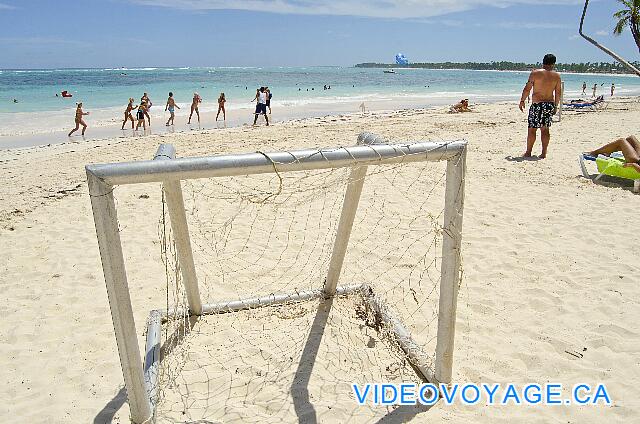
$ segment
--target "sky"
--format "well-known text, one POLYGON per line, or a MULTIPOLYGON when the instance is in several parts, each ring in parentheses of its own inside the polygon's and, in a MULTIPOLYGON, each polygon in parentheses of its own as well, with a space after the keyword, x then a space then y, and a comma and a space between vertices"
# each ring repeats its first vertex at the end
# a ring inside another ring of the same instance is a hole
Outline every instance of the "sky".
MULTIPOLYGON (((584 1, 578 0, 195 0, 0 0, 0 69, 177 66, 314 66, 327 65, 350 66, 362 62, 392 62, 396 53, 403 53, 414 62, 511 60, 537 63, 548 52, 556 53, 559 62, 612 61, 609 57, 577 35, 584 1)), ((585 24, 585 32, 630 60, 640 60, 640 55, 628 30, 617 38, 611 34, 616 21, 611 15, 622 6, 616 0, 591 0, 585 24)))

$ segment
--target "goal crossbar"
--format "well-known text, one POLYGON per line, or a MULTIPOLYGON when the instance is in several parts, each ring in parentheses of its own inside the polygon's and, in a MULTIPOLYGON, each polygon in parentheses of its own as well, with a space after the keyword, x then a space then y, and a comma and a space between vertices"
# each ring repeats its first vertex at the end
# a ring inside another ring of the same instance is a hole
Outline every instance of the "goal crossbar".
POLYGON ((153 417, 157 394, 157 379, 160 360, 160 338, 162 321, 170 314, 178 312, 194 316, 238 311, 244 309, 358 293, 362 296, 422 377, 432 382, 451 383, 455 328, 455 320, 461 261, 460 256, 467 141, 388 144, 381 138, 369 133, 361 133, 356 146, 325 149, 308 149, 286 152, 238 154, 176 159, 174 146, 162 143, 152 161, 86 165, 86 172, 98 242, 118 350, 128 397, 132 423, 143 423, 153 417), (180 181, 190 179, 327 169, 351 168, 339 224, 324 289, 207 304, 202 305, 193 258, 180 181), (400 321, 391 314, 383 301, 375 296, 373 288, 368 285, 337 286, 368 165, 394 164, 425 161, 447 161, 441 273, 435 367, 434 373, 424 365, 426 356, 400 321), (113 188, 117 185, 144 183, 163 182, 179 264, 188 301, 188 310, 152 310, 148 319, 144 366, 138 342, 119 231, 113 188))

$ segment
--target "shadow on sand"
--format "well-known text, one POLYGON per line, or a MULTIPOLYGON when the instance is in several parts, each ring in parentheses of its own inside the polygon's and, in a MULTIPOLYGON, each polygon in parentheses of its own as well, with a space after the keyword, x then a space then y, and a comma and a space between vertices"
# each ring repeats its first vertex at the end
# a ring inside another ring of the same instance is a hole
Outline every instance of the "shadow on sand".
MULTIPOLYGON (((114 417, 117 412, 127 401, 127 392, 125 387, 122 387, 112 400, 110 400, 96 416, 93 421, 93 424, 108 424, 112 422, 114 417)), ((188 320, 188 328, 185 328, 184 321, 183 319, 178 326, 162 346, 161 351, 161 356, 167 355, 179 345, 184 338, 193 328, 198 321, 199 317, 195 316, 190 316, 188 320)))
MULTIPOLYGON (((308 386, 321 342, 326 326, 333 302, 333 299, 327 299, 320 302, 307 340, 303 350, 298 368, 295 374, 293 383, 291 387, 291 393, 299 423, 305 423, 316 424, 318 421, 316 410, 310 400, 308 386)), ((380 424, 386 424, 405 423, 420 414, 429 410, 432 406, 418 405, 413 406, 401 406, 395 409, 376 422, 380 424)))
POLYGON ((520 156, 514 157, 510 155, 505 157, 505 160, 512 162, 537 161, 545 159, 537 156, 526 157, 522 156, 520 156))

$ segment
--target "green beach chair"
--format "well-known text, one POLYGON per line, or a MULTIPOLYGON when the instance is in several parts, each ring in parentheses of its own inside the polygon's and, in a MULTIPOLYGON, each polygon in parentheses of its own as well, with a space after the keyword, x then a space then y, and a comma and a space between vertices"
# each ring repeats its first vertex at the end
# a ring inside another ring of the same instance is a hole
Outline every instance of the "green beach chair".
POLYGON ((601 155, 597 157, 592 156, 586 153, 584 153, 579 156, 579 162, 581 167, 582 173, 585 178, 591 179, 595 182, 599 181, 601 177, 605 175, 618 178, 630 180, 634 181, 634 186, 633 191, 636 193, 640 192, 640 173, 631 167, 624 167, 624 158, 620 156, 613 156, 609 157, 601 155), (584 161, 592 161, 596 162, 598 173, 594 178, 588 172, 584 161))

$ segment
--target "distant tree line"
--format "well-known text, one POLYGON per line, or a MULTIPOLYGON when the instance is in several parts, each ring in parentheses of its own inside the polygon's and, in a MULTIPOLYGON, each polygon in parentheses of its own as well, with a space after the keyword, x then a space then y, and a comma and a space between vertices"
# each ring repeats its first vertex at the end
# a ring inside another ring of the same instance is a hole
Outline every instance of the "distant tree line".
MULTIPOLYGON (((437 69, 457 69, 480 70, 517 71, 530 71, 531 69, 543 67, 541 63, 530 64, 521 62, 497 61, 490 62, 446 62, 424 63, 412 63, 406 66, 402 66, 395 64, 373 63, 361 63, 354 66, 358 68, 400 68, 405 67, 414 68, 437 69)), ((604 73, 625 74, 630 72, 624 66, 617 62, 588 62, 584 63, 556 63, 556 69, 561 72, 587 73, 604 73)), ((640 62, 630 62, 636 67, 640 66, 640 62)))

